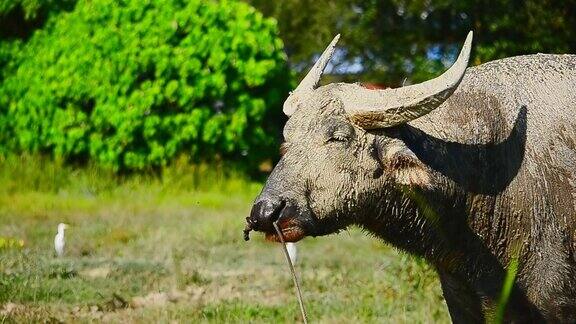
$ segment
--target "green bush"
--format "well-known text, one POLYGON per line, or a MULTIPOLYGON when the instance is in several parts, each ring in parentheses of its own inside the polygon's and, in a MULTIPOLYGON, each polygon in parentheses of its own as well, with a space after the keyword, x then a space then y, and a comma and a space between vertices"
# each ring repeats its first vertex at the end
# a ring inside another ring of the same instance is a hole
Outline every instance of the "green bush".
POLYGON ((48 153, 71 160, 82 161, 90 159, 116 170, 140 170, 164 165, 178 155, 187 154, 195 161, 209 161, 215 159, 240 160, 245 164, 254 166, 258 162, 275 155, 282 100, 289 89, 290 80, 282 43, 278 36, 275 20, 265 18, 248 5, 234 1, 178 0, 80 0, 72 12, 62 13, 44 28, 35 32, 8 63, 0 90, 0 151, 48 153))
POLYGON ((60 11, 64 9, 69 8, 75 4, 76 0, 0 0, 0 17, 3 16, 8 15, 16 9, 20 8, 25 20, 31 20, 42 14, 52 11, 60 11))

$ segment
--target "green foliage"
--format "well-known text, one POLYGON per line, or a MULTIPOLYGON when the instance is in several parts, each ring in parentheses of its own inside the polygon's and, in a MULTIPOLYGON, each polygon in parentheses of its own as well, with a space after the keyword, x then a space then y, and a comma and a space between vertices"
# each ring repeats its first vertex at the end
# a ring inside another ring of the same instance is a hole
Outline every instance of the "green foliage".
MULTIPOLYGON (((82 196, 107 195, 115 196, 124 192, 133 192, 142 190, 148 193, 155 192, 156 199, 163 195, 169 196, 177 192, 186 192, 195 191, 208 193, 217 192, 226 195, 235 194, 250 201, 261 189, 261 184, 255 182, 233 165, 193 164, 184 158, 177 159, 168 165, 161 168, 159 172, 149 173, 143 172, 135 174, 118 174, 113 171, 91 163, 81 167, 71 165, 45 157, 24 154, 20 156, 10 155, 6 158, 0 158, 0 196, 5 198, 15 194, 29 192, 48 193, 57 195, 63 193, 69 194, 74 193, 82 196)), ((206 204, 213 205, 209 198, 206 204)))
POLYGON ((246 0, 264 13, 278 19, 281 36, 287 45, 288 55, 294 66, 302 70, 311 65, 314 59, 337 33, 343 34, 339 44, 341 51, 334 62, 340 79, 361 80, 383 83, 392 86, 401 85, 405 78, 417 82, 438 74, 446 64, 453 60, 469 29, 474 31, 473 64, 515 55, 543 52, 556 53, 574 53, 576 49, 574 34, 576 27, 576 1, 528 0, 523 1, 497 0, 413 0, 344 0, 340 1, 320 0, 290 0, 280 1, 258 0, 246 0), (351 63, 361 67, 358 75, 351 76, 348 68, 351 63))
POLYGON ((234 1, 126 0, 86 0, 78 2, 72 12, 60 15, 32 36, 21 48, 7 65, 0 89, 0 124, 3 128, 0 139, 0 150, 13 151, 49 152, 56 156, 74 160, 91 160, 115 170, 138 170, 165 165, 177 155, 186 154, 194 161, 208 161, 216 159, 242 160, 245 165, 252 165, 275 154, 282 99, 286 96, 290 84, 281 40, 277 37, 275 20, 267 19, 248 5, 234 1))
POLYGON ((16 248, 20 248, 24 247, 24 242, 22 239, 18 239, 6 237, 1 237, 0 235, 0 251, 3 249, 16 248))
POLYGON ((500 297, 496 306, 496 311, 493 318, 488 321, 496 324, 500 324, 504 322, 506 310, 506 307, 513 289, 519 265, 519 260, 517 256, 514 256, 510 261, 506 270, 506 275, 503 284, 500 297))
POLYGON ((59 11, 63 9, 67 8, 77 1, 73 0, 0 0, 0 16, 8 15, 17 8, 21 9, 24 16, 25 20, 30 20, 38 17, 39 15, 49 11, 59 11))
MULTIPOLYGON (((25 40, 29 38, 35 30, 44 27, 49 18, 59 14, 64 11, 71 11, 77 0, 0 0, 0 39, 4 42, 25 40)), ((2 67, 2 57, 0 53, 0 70, 2 67)), ((0 47, 4 47, 1 43, 0 47)))

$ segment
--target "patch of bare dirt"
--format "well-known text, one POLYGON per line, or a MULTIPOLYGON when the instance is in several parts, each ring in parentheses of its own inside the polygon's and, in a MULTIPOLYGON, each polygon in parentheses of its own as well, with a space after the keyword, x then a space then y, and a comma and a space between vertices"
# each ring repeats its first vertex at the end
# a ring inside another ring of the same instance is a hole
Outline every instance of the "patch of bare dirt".
POLYGON ((4 304, 0 309, 0 316, 5 317, 12 315, 16 313, 21 312, 25 309, 25 306, 20 304, 8 302, 9 303, 4 304))
POLYGON ((96 268, 88 269, 80 271, 79 274, 81 277, 90 278, 107 278, 111 271, 111 267, 98 267, 96 268))

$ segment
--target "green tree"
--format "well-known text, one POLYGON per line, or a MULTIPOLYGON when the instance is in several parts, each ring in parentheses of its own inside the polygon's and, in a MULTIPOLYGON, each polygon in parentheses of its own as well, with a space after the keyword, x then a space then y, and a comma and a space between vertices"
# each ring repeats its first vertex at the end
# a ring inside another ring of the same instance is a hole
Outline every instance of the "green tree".
POLYGON ((194 161, 206 161, 221 158, 245 162, 248 166, 275 155, 279 130, 280 106, 290 87, 290 81, 282 42, 277 35, 276 22, 272 19, 266 19, 252 7, 236 1, 170 0, 80 0, 71 12, 53 17, 42 29, 37 30, 6 65, 0 91, 0 142, 4 150, 46 152, 76 160, 92 160, 115 169, 137 170, 163 165, 179 154, 188 154, 194 161))
MULTIPOLYGON (((0 0, 0 83, 3 80, 8 63, 14 58, 14 54, 18 52, 22 43, 29 38, 34 31, 44 26, 49 17, 56 15, 63 11, 68 11, 72 9, 77 0, 0 0)), ((2 130, 2 118, 0 115, 0 130, 2 130)), ((0 133, 0 138, 4 135, 0 133)))
POLYGON ((0 0, 0 16, 5 16, 13 12, 21 11, 25 20, 30 20, 35 18, 42 14, 45 14, 51 11, 57 11, 70 8, 77 0, 0 0))
POLYGON ((51 16, 65 10, 71 10, 76 2, 76 0, 0 0, 0 39, 17 39, 28 38, 33 31, 43 26, 47 19, 51 16))
POLYGON ((292 66, 299 70, 309 66, 335 34, 341 33, 340 50, 335 60, 335 73, 339 79, 357 79, 380 82, 394 86, 401 84, 407 77, 409 81, 420 81, 436 74, 452 61, 467 32, 472 29, 475 33, 473 64, 515 55, 543 52, 558 53, 574 53, 576 49, 576 0, 434 0, 344 0, 340 1, 318 0, 286 0, 282 1, 246 0, 267 14, 278 18, 281 36, 284 40, 292 66))

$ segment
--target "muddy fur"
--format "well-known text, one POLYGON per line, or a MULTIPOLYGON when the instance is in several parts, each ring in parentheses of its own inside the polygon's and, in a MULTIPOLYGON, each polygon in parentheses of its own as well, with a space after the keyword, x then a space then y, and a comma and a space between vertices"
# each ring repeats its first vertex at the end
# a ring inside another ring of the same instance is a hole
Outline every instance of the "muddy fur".
POLYGON ((516 322, 557 322, 572 323, 576 321, 576 110, 576 55, 532 55, 499 60, 469 69, 457 90, 436 110, 412 122, 385 129, 366 130, 346 113, 338 96, 340 84, 331 84, 319 88, 292 114, 284 129, 283 155, 254 205, 282 201, 285 206, 275 217, 290 218, 308 237, 334 233, 354 224, 401 249, 424 257, 437 268, 452 319, 459 323, 483 323, 498 300, 506 268, 512 258, 519 258, 519 267, 514 288, 507 307, 506 320, 516 322))

